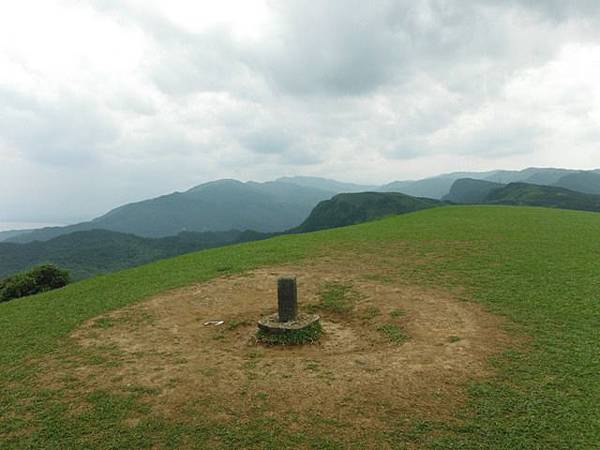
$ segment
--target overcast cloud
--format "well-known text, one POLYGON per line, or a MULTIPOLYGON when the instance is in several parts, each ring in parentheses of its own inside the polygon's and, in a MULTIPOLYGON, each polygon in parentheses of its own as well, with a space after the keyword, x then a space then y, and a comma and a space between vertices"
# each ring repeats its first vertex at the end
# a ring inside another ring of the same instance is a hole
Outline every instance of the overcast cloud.
POLYGON ((93 217, 122 203, 184 189, 219 177, 265 180, 287 175, 314 175, 375 184, 458 170, 518 169, 529 166, 600 167, 600 11, 599 1, 494 1, 288 0, 191 1, 107 0, 21 0, 0 5, 0 221, 66 221, 93 217))

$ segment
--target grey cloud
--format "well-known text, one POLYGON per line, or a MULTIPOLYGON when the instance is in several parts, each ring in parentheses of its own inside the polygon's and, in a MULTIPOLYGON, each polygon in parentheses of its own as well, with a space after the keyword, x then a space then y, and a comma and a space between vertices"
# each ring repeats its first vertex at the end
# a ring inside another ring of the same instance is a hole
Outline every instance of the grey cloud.
POLYGON ((485 0, 484 3, 500 6, 516 6, 529 9, 538 13, 554 21, 560 22, 568 19, 574 16, 583 16, 590 17, 590 15, 597 14, 600 10, 600 4, 595 0, 571 0, 567 1, 563 0, 485 0))
MULTIPOLYGON (((511 35, 514 31, 513 23, 519 16, 474 2, 422 1, 349 1, 311 2, 310 7, 303 1, 276 2, 281 24, 260 48, 246 49, 250 65, 278 87, 295 94, 360 95, 368 94, 386 85, 403 83, 422 73, 434 74, 451 82, 455 71, 464 73, 466 68, 495 58, 497 63, 511 65, 515 50, 511 35)), ((542 55, 551 53, 554 46, 545 39, 537 42, 535 52, 528 52, 522 59, 530 62, 542 55)), ((478 67, 469 67, 471 74, 476 73, 478 67)), ((530 47, 520 41, 521 48, 530 47)))
POLYGON ((53 100, 45 100, 5 89, 0 89, 0 133, 5 143, 16 148, 25 159, 41 163, 62 166, 69 166, 87 164, 95 160, 102 149, 117 140, 120 131, 114 122, 100 111, 97 104, 74 97, 66 92, 53 100))
POLYGON ((405 49, 410 43, 410 36, 402 30, 395 30, 386 25, 386 16, 390 9, 389 2, 313 2, 308 9, 305 2, 278 2, 277 10, 283 24, 275 30, 271 38, 264 47, 249 50, 251 63, 265 74, 267 78, 283 89, 296 93, 325 93, 349 95, 366 93, 393 77, 397 66, 404 59, 405 49))
POLYGON ((156 42, 157 54, 152 55, 150 77, 159 89, 168 95, 181 96, 195 92, 229 90, 241 81, 235 78, 244 79, 246 66, 229 30, 222 27, 214 27, 200 33, 192 33, 179 27, 167 18, 142 7, 134 6, 127 2, 112 0, 94 0, 90 3, 103 13, 115 16, 120 20, 140 29, 156 42))
POLYGON ((463 148, 462 153, 474 155, 490 159, 514 155, 530 153, 536 149, 536 142, 543 133, 544 129, 538 126, 515 125, 506 128, 502 128, 489 131, 476 133, 468 137, 463 144, 463 148))
MULTIPOLYGON (((218 177, 271 179, 282 173, 326 175, 342 174, 345 179, 373 183, 428 174, 442 160, 488 159, 490 165, 518 156, 522 160, 542 147, 552 149, 553 142, 573 142, 584 147, 597 138, 590 128, 597 110, 588 93, 577 86, 565 90, 567 97, 582 96, 573 106, 562 100, 527 102, 527 89, 518 90, 524 101, 507 95, 507 84, 555 59, 565 44, 584 42, 599 45, 600 2, 588 1, 485 0, 466 2, 443 0, 390 0, 270 1, 273 17, 258 39, 239 40, 231 29, 221 26, 193 33, 154 11, 150 3, 125 0, 91 0, 100 17, 140 31, 147 46, 141 65, 136 68, 134 89, 111 86, 99 93, 94 88, 105 81, 77 88, 57 84, 64 94, 52 100, 5 85, 0 91, 0 143, 16 150, 27 163, 36 166, 46 184, 55 175, 44 172, 50 169, 72 174, 74 165, 83 174, 64 176, 65 188, 54 186, 53 195, 66 194, 87 179, 116 186, 107 192, 84 186, 103 206, 125 201, 125 191, 140 198, 172 189, 180 182, 184 187, 218 177), (563 134, 544 123, 563 123, 562 117, 572 118, 574 125, 563 134), (122 167, 132 167, 136 175, 129 175, 122 167)), ((72 202, 83 204, 86 192, 72 202)), ((462 167, 443 167, 448 172, 462 167)))
MULTIPOLYGON (((158 44, 159 55, 153 65, 152 78, 160 89, 168 95, 185 95, 200 91, 228 91, 242 97, 268 83, 274 91, 295 95, 368 95, 380 88, 405 83, 424 73, 443 79, 451 87, 461 92, 475 89, 473 81, 486 77, 492 90, 516 68, 535 63, 552 56, 559 42, 552 27, 527 29, 536 25, 536 20, 527 17, 528 12, 542 10, 549 14, 560 6, 560 2, 540 2, 513 1, 510 8, 498 1, 454 2, 444 0, 414 1, 375 0, 368 2, 357 0, 334 0, 326 2, 307 2, 303 0, 273 1, 271 5, 276 13, 276 24, 268 29, 264 39, 257 42, 241 42, 234 39, 229 29, 218 27, 195 33, 185 31, 166 19, 139 7, 135 8, 112 0, 96 0, 95 4, 103 11, 115 14, 147 32, 158 44), (493 59, 494 71, 489 67, 493 59)), ((579 11, 583 7, 563 9, 568 16, 569 10, 579 11)))
POLYGON ((287 152, 293 142, 293 138, 284 131, 273 127, 273 129, 265 129, 248 132, 242 135, 239 140, 244 147, 258 153, 273 154, 287 152))

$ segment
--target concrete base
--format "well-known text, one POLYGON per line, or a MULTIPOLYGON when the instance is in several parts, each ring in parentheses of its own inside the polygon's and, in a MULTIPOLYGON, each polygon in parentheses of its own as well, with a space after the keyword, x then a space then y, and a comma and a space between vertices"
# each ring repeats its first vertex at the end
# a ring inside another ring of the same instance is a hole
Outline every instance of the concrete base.
POLYGON ((320 318, 318 315, 301 313, 297 316, 296 320, 285 322, 280 322, 278 319, 278 313, 261 318, 258 322, 258 328, 264 332, 274 334, 283 334, 290 331, 296 331, 301 330, 319 322, 320 318))

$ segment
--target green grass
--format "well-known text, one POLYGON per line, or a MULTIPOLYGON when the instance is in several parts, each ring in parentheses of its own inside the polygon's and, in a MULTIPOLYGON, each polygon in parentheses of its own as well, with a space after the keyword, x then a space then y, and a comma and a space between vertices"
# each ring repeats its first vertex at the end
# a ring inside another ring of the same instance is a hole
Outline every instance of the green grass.
POLYGON ((491 362, 498 372, 493 378, 468 385, 468 401, 452 423, 429 422, 417 417, 412 422, 398 412, 390 414, 391 430, 381 435, 365 435, 364 441, 354 443, 355 449, 376 445, 378 439, 398 449, 408 446, 441 449, 600 449, 600 214, 535 208, 481 206, 438 208, 346 228, 310 234, 285 237, 196 253, 77 283, 57 291, 0 304, 0 447, 4 449, 43 448, 180 448, 345 448, 344 443, 326 429, 316 426, 313 433, 293 426, 294 418, 275 418, 259 413, 251 420, 214 423, 204 420, 198 410, 191 411, 189 419, 174 422, 152 413, 148 405, 156 393, 137 390, 118 392, 93 391, 86 399, 89 408, 77 415, 70 414, 68 395, 75 381, 67 381, 64 388, 39 385, 36 377, 43 368, 38 363, 40 356, 59 351, 66 335, 82 322, 107 311, 137 302, 155 293, 220 276, 219 268, 227 267, 226 273, 237 273, 259 266, 288 262, 331 252, 349 252, 361 259, 373 254, 386 261, 386 272, 398 280, 462 292, 465 298, 477 301, 495 313, 506 316, 515 334, 531 336, 527 344, 502 354, 491 362), (125 425, 124 419, 134 416, 141 419, 133 426, 125 425))

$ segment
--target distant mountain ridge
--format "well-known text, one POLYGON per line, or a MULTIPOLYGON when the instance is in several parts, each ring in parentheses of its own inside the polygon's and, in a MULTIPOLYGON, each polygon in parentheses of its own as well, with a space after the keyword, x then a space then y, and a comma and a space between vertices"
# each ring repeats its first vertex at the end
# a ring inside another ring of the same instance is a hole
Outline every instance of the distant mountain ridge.
POLYGON ((499 204, 512 205, 535 206, 589 211, 600 212, 600 195, 584 193, 557 186, 532 184, 532 183, 515 182, 504 185, 487 181, 468 179, 459 179, 453 185, 450 192, 444 199, 455 203, 476 204, 499 204))
POLYGON ((434 199, 441 199, 449 192, 452 185, 456 180, 463 178, 483 179, 484 177, 493 175, 496 172, 484 172, 480 173, 472 172, 454 172, 456 173, 445 174, 414 181, 397 181, 381 186, 378 190, 384 192, 398 192, 417 197, 424 197, 434 199))
POLYGON ((558 182, 562 178, 568 175, 585 172, 588 173, 596 171, 582 171, 558 168, 529 168, 522 170, 496 170, 484 172, 458 172, 450 173, 413 181, 396 181, 380 187, 378 190, 386 192, 401 192, 412 196, 425 197, 436 199, 440 199, 449 194, 453 184, 460 179, 469 179, 487 181, 502 184, 506 184, 516 182, 521 182, 544 185, 553 185, 558 182))
POLYGON ((332 197, 336 192, 276 181, 263 183, 249 182, 245 183, 235 180, 219 180, 200 185, 183 192, 178 192, 139 202, 123 205, 91 221, 63 227, 45 228, 23 233, 5 240, 9 242, 27 243, 37 240, 43 241, 74 232, 101 229, 133 234, 143 237, 163 237, 175 235, 183 231, 224 231, 234 229, 245 230, 249 229, 261 232, 276 232, 291 228, 300 224, 319 201, 332 197))
POLYGON ((600 194, 600 173, 597 171, 582 171, 580 172, 570 173, 562 177, 553 184, 556 186, 561 187, 580 192, 592 194, 600 194))
MULTIPOLYGON (((301 225, 279 233, 261 233, 248 230, 244 231, 231 230, 216 232, 182 232, 175 236, 159 238, 146 238, 128 234, 105 230, 78 231, 47 240, 20 244, 0 241, 0 277, 28 269, 37 264, 52 263, 71 270, 76 279, 139 265, 159 259, 208 248, 261 239, 279 234, 308 232, 351 225, 391 215, 403 214, 429 208, 445 206, 448 202, 432 199, 415 197, 395 192, 360 192, 339 194, 318 203, 301 225)), ((457 203, 470 203, 537 206, 590 211, 600 211, 600 195, 587 194, 560 187, 517 182, 506 185, 482 180, 458 179, 445 199, 457 203)), ((196 188, 189 195, 205 196, 206 191, 214 193, 214 187, 230 189, 230 182, 224 181, 196 188)), ((234 185, 244 190, 243 183, 234 185)), ((121 214, 117 209, 112 214, 121 214)), ((282 190, 278 195, 286 196, 282 190)))
POLYGON ((317 204, 338 194, 375 191, 380 192, 397 192, 412 196, 461 202, 475 202, 481 199, 453 199, 451 191, 457 180, 468 179, 501 184, 520 182, 544 185, 555 185, 586 193, 600 194, 600 171, 585 171, 557 168, 529 168, 522 170, 496 170, 484 172, 458 172, 440 175, 419 180, 396 181, 379 187, 338 181, 324 178, 299 176, 282 178, 268 182, 243 182, 227 179, 205 183, 183 192, 177 192, 150 199, 121 206, 93 220, 68 226, 6 232, 0 233, 0 241, 25 243, 37 240, 47 240, 77 231, 103 229, 147 237, 162 237, 175 235, 183 231, 224 231, 232 229, 278 232, 295 227, 302 223, 317 204))
POLYGON ((99 274, 144 264, 155 260, 203 249, 268 238, 277 234, 296 233, 331 228, 359 223, 389 215, 406 213, 445 204, 440 201, 422 198, 416 198, 398 193, 362 192, 356 193, 338 194, 331 199, 318 204, 301 226, 281 233, 261 233, 249 230, 243 231, 232 230, 219 232, 184 232, 174 236, 159 238, 146 238, 128 234, 105 230, 77 231, 47 240, 22 243, 0 242, 0 278, 29 269, 33 266, 44 263, 52 263, 71 271, 76 280, 99 274))
POLYGON ((374 185, 364 185, 352 183, 341 182, 331 179, 315 177, 299 176, 292 177, 283 177, 279 178, 274 182, 280 182, 318 189, 338 193, 343 193, 362 192, 376 190, 378 187, 374 185))

